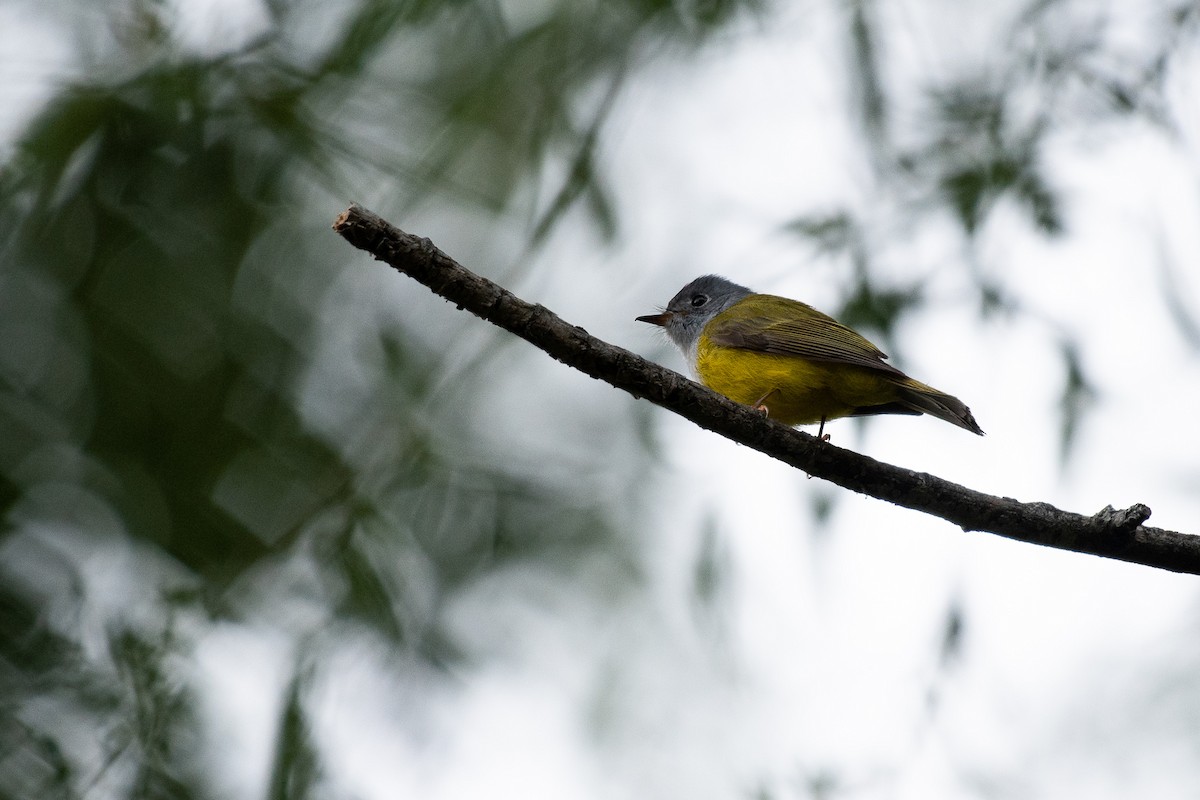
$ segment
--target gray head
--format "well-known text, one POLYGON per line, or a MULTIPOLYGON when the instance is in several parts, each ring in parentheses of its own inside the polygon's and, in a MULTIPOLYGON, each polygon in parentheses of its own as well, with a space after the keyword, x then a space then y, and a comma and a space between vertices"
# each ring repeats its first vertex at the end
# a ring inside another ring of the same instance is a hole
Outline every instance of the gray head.
POLYGON ((661 314, 638 317, 637 320, 661 326, 694 365, 697 345, 701 331, 709 321, 741 299, 752 293, 749 289, 716 275, 705 275, 690 282, 675 295, 661 314))

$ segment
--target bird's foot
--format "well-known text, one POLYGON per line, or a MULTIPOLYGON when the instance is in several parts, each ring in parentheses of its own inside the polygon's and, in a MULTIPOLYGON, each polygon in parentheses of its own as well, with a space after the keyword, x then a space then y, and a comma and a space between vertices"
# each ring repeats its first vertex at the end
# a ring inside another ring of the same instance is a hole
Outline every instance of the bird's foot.
POLYGON ((773 388, 761 397, 754 403, 750 406, 755 410, 761 413, 765 416, 769 416, 769 409, 765 402, 772 395, 778 392, 778 388, 773 388))

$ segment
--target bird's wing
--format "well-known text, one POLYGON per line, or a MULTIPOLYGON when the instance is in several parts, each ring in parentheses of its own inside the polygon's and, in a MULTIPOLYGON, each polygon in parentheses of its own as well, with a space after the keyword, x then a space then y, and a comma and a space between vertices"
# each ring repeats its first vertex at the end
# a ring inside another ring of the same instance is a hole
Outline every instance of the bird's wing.
POLYGON ((867 339, 830 317, 803 303, 785 298, 766 295, 757 295, 762 312, 749 316, 738 315, 736 306, 713 319, 703 333, 717 345, 759 352, 797 356, 818 361, 854 365, 902 376, 902 372, 884 361, 888 357, 867 339))

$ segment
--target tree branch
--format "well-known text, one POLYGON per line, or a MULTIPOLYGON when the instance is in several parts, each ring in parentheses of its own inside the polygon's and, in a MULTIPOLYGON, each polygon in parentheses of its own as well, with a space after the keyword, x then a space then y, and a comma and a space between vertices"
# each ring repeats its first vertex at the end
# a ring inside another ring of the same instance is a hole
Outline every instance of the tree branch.
POLYGON ((427 240, 402 232, 368 210, 353 205, 339 216, 333 227, 347 241, 416 280, 444 298, 541 348, 554 358, 589 375, 670 410, 707 429, 839 486, 945 519, 968 531, 983 531, 1026 542, 1117 559, 1183 573, 1200 574, 1200 537, 1142 525, 1152 512, 1140 503, 1122 511, 1108 507, 1091 517, 1064 511, 1045 503, 1028 503, 981 493, 925 473, 903 469, 833 445, 764 417, 750 408, 727 399, 677 373, 589 335, 583 328, 572 326, 542 306, 526 303, 505 289, 465 269, 427 240))

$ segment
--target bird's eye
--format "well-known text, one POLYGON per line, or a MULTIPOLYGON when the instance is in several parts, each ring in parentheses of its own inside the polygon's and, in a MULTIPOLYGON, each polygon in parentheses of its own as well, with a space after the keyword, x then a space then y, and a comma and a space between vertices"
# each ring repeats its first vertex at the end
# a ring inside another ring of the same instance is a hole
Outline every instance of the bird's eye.
POLYGON ((698 308, 704 306, 709 300, 709 296, 702 294, 697 294, 692 296, 690 303, 693 308, 698 308))

